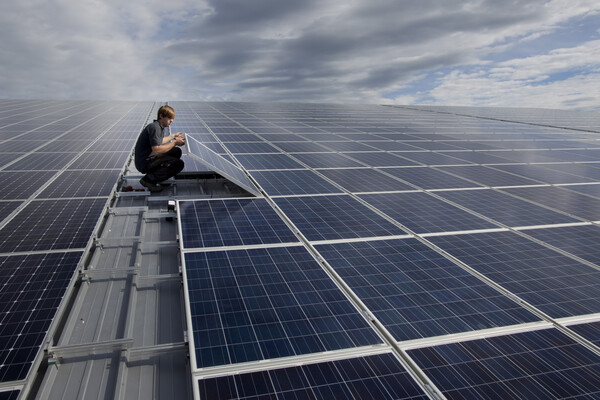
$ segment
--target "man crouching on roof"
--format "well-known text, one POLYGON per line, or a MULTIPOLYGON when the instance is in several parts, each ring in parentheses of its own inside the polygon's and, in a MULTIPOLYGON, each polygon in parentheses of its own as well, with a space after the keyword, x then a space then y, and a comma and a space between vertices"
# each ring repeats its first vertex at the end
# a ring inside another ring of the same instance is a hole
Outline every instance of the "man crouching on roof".
POLYGON ((138 170, 145 174, 140 181, 141 184, 152 192, 159 192, 164 188, 158 184, 176 175, 184 168, 184 163, 181 159, 182 153, 181 149, 176 146, 185 146, 185 138, 181 132, 164 137, 165 131, 171 124, 175 117, 175 112, 173 108, 167 105, 164 105, 159 108, 156 120, 145 127, 140 134, 136 143, 135 150, 135 165, 138 170))

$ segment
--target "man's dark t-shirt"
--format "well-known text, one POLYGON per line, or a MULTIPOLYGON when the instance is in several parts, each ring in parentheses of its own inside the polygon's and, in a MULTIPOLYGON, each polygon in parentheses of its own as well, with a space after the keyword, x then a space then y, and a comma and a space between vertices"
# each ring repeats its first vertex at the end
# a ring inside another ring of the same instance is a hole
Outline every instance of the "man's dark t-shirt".
POLYGON ((159 124, 158 120, 154 120, 154 122, 146 126, 139 135, 135 148, 135 163, 136 167, 140 172, 145 173, 146 166, 149 162, 149 158, 152 152, 152 146, 161 146, 164 133, 164 128, 159 124))

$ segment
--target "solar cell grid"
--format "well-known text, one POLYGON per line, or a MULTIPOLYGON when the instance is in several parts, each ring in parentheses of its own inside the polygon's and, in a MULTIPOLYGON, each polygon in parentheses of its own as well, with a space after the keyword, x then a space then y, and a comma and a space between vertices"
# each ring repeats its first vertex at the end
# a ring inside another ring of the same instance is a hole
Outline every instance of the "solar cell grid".
POLYGON ((600 220, 600 199, 594 198, 557 187, 551 186, 543 187, 511 188, 501 190, 517 196, 546 206, 589 221, 595 221, 600 220))
POLYGON ((600 266, 600 249, 597 244, 600 243, 600 227, 593 225, 586 225, 584 226, 558 227, 556 228, 526 230, 522 232, 535 238, 576 256, 600 266))
POLYGON ((350 192, 383 192, 401 190, 414 190, 414 187, 408 185, 382 173, 378 170, 367 168, 369 169, 337 169, 319 170, 320 173, 350 192))
POLYGON ((600 312, 600 292, 596 289, 600 283, 600 270, 593 268, 511 232, 495 232, 478 234, 430 237, 429 240, 487 277, 554 318, 591 314, 600 312))
POLYGON ((185 262, 194 344, 196 368, 313 353, 382 343, 377 335, 303 246, 230 251, 221 251, 185 254, 185 262))
POLYGON ((6 171, 42 170, 46 171, 51 170, 58 170, 63 168, 77 156, 77 153, 32 153, 5 167, 6 171))
POLYGON ((303 166, 285 154, 271 154, 249 155, 240 154, 235 157, 247 170, 274 169, 303 169, 303 166))
POLYGON ((72 278, 82 253, 77 251, 67 253, 56 253, 0 257, 0 268, 3 278, 0 307, 0 383, 25 379, 37 354, 56 311, 62 299, 65 290, 72 278))
POLYGON ((442 197, 505 225, 512 227, 538 225, 554 224, 576 222, 574 218, 528 202, 505 194, 497 190, 486 189, 482 190, 464 190, 437 192, 436 194, 442 197))
POLYGON ((185 201, 179 202, 181 230, 184 248, 226 246, 295 242, 299 241, 296 237, 265 199, 231 199, 229 200, 185 201))
POLYGON ((253 171, 251 174, 256 180, 266 193, 272 196, 283 195, 331 193, 339 193, 343 191, 330 183, 313 172, 308 170, 290 170, 288 171, 253 171))
POLYGON ((121 169, 124 165, 130 155, 130 151, 117 151, 115 152, 85 152, 72 163, 68 168, 69 169, 121 169))
POLYGON ((27 199, 32 195, 51 178, 57 173, 54 171, 37 171, 33 172, 11 171, 2 171, 0 174, 0 188, 2 188, 0 195, 0 199, 4 200, 23 199, 27 199))
POLYGON ((445 173, 442 171, 426 167, 409 167, 405 168, 381 168, 380 170, 412 184, 416 187, 424 189, 440 189, 463 188, 470 188, 479 187, 482 185, 445 173))
POLYGON ((335 196, 297 197, 289 198, 278 198, 274 200, 286 215, 305 236, 310 241, 343 239, 363 237, 390 236, 406 234, 403 230, 380 216, 358 201, 347 195, 335 196))
POLYGON ((437 167, 439 170, 459 176, 490 187, 507 186, 534 185, 540 183, 533 180, 511 174, 495 169, 482 166, 454 166, 450 167, 437 167))
POLYGON ((280 149, 286 152, 291 153, 299 153, 328 152, 332 152, 329 148, 322 146, 315 142, 309 142, 306 141, 302 142, 282 142, 272 143, 280 149))
POLYGON ((500 165, 498 166, 494 166, 494 168, 528 178, 536 180, 539 182, 552 184, 587 182, 591 182, 591 179, 543 167, 534 165, 500 165))
POLYGON ((268 143, 264 142, 230 142, 224 143, 224 147, 225 147, 230 151, 235 154, 241 154, 264 153, 278 153, 279 151, 268 143))
POLYGON ((188 140, 186 140, 188 150, 188 154, 194 157, 199 161, 208 166, 216 172, 223 175, 239 185, 251 193, 257 196, 261 194, 252 182, 242 170, 231 162, 225 159, 206 146, 190 136, 188 140))
POLYGON ((396 340, 400 341, 503 326, 539 320, 534 315, 425 245, 414 239, 407 239, 321 245, 316 245, 317 250, 392 334, 396 340))
POLYGON ((361 164, 342 154, 334 153, 297 153, 292 156, 311 168, 332 168, 355 167, 361 166, 361 164))
POLYGON ((459 343, 450 344, 421 349, 409 350, 408 353, 432 380, 445 396, 451 399, 497 399, 520 398, 554 399, 563 398, 595 398, 600 391, 600 357, 555 329, 549 329, 459 343))
POLYGON ((106 203, 106 198, 95 199, 59 200, 33 201, 27 206, 0 230, 0 253, 9 253, 13 252, 84 248, 88 242, 98 219, 106 203))
POLYGON ((38 198, 63 198, 88 197, 109 196, 114 189, 120 174, 120 170, 98 170, 76 171, 64 171, 53 181, 51 186, 38 195, 38 198))
POLYGON ((390 353, 324 363, 299 366, 281 369, 200 380, 198 384, 201 399, 228 399, 232 398, 243 399, 271 398, 294 399, 309 398, 313 399, 338 398, 342 396, 347 399, 359 399, 376 398, 380 400, 392 399, 405 400, 416 400, 428 398, 397 360, 390 353))
POLYGON ((344 154, 368 166, 376 167, 393 166, 413 166, 418 164, 410 160, 394 155, 394 153, 390 153, 381 151, 379 152, 348 152, 344 154))
POLYGON ((375 194, 361 195, 359 197, 408 228, 417 233, 449 232, 456 231, 497 228, 496 225, 425 193, 419 192, 409 193, 375 194))

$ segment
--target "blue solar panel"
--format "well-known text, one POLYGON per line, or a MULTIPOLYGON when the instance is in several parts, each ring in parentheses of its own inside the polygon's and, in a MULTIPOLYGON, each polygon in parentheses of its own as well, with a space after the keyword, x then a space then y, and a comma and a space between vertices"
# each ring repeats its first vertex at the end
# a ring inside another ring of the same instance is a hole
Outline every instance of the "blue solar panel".
POLYGON ((437 167, 442 171, 453 174, 490 187, 507 186, 532 185, 538 184, 538 182, 491 168, 483 166, 453 166, 451 167, 437 167))
POLYGON ((453 165, 470 164, 470 162, 459 159, 460 158, 451 157, 452 153, 447 153, 448 155, 440 153, 432 152, 404 152, 400 153, 396 153, 408 159, 412 160, 416 163, 420 163, 426 165, 453 165))
POLYGON ((465 235, 430 237, 429 240, 487 277, 554 318, 590 314, 600 312, 600 292, 597 288, 600 284, 600 271, 554 251, 532 241, 527 240, 512 232, 496 232, 465 235))
POLYGON ((115 187, 120 175, 120 170, 87 170, 83 171, 64 171, 53 181, 52 185, 39 194, 37 198, 63 198, 86 197, 109 196, 115 187))
POLYGON ((95 199, 59 200, 33 201, 27 206, 0 230, 0 253, 24 251, 31 251, 82 248, 86 247, 95 226, 106 203, 106 198, 95 199))
POLYGON ((22 159, 8 166, 5 170, 10 171, 37 170, 41 168, 46 171, 53 170, 59 170, 63 168, 78 155, 75 153, 33 153, 26 156, 22 159))
POLYGON ((408 143, 401 142, 387 141, 369 141, 364 143, 370 145, 368 146, 374 147, 380 150, 397 152, 404 151, 410 151, 421 150, 417 147, 413 146, 408 143))
POLYGON ((545 229, 525 230, 524 233, 558 248, 569 253, 600 266, 600 248, 598 245, 600 242, 600 227, 593 225, 587 225, 583 226, 561 227, 549 229, 545 229))
POLYGON ((411 192, 409 193, 393 193, 360 195, 359 197, 416 233, 424 233, 443 232, 497 228, 496 225, 425 193, 421 192, 411 192))
POLYGON ((414 188, 398 180, 384 174, 374 169, 342 169, 320 170, 318 171, 350 192, 378 192, 402 190, 414 190, 414 188))
POLYGON ((599 164, 566 164, 546 164, 542 167, 552 170, 588 178, 596 181, 600 180, 600 171, 599 164))
POLYGON ((503 191, 517 196, 546 206, 589 221, 595 221, 600 220, 600 199, 594 198, 557 187, 548 187, 537 187, 502 189, 503 191))
POLYGON ((300 169, 304 168, 301 164, 284 154, 258 154, 256 155, 236 155, 236 159, 248 170, 277 169, 300 169))
POLYGON ((308 152, 306 153, 321 152, 331 152, 330 149, 314 142, 279 142, 274 144, 285 152, 292 153, 301 153, 308 152))
POLYGON ((413 168, 386 168, 381 170, 423 189, 435 189, 458 188, 467 188, 480 187, 481 185, 431 168, 425 167, 415 167, 413 168))
POLYGON ((224 143, 224 146, 230 151, 235 154, 273 153, 278 153, 279 151, 275 148, 269 144, 265 142, 230 142, 228 143, 224 143))
POLYGON ((266 193, 272 196, 283 195, 330 193, 339 193, 343 191, 327 181, 310 170, 292 170, 288 171, 253 171, 251 174, 256 180, 266 193))
POLYGON ((0 198, 3 200, 22 199, 27 199, 37 191, 51 178, 57 173, 54 171, 37 171, 33 172, 11 171, 2 171, 0 174, 0 187, 2 190, 0 193, 0 198))
POLYGON ((115 151, 111 152, 85 152, 70 165, 68 169, 121 169, 127 160, 130 153, 122 151, 115 151))
POLYGON ((536 180, 539 182, 551 184, 572 183, 587 182, 591 182, 592 179, 562 172, 534 165, 501 165, 493 167, 501 170, 536 180))
POLYGON ((486 152, 464 151, 454 152, 456 151, 450 151, 441 154, 446 154, 453 157, 474 163, 479 164, 504 164, 514 162, 512 161, 498 156, 496 152, 486 152))
POLYGON ((402 235, 406 233, 400 228, 377 214, 366 206, 350 196, 344 195, 336 195, 332 196, 297 197, 285 198, 276 198, 275 202, 306 238, 311 241, 345 239, 352 238, 402 235))
POLYGON ((447 398, 454 399, 586 399, 597 398, 600 391, 600 356, 574 341, 556 329, 544 330, 443 345, 428 348, 409 350, 408 353, 431 379, 447 398))
POLYGON ((205 379, 198 382, 201 400, 240 399, 333 399, 424 400, 428 398, 393 355, 383 354, 344 360, 298 366, 280 369, 205 379))
POLYGON ((458 191, 453 191, 437 192, 436 194, 460 205, 501 223, 512 227, 534 225, 556 224, 561 223, 576 222, 577 220, 573 218, 551 210, 505 194, 496 190, 462 190, 458 191))
POLYGON ((276 243, 297 242, 297 238, 265 199, 257 199, 246 198, 242 199, 185 201, 179 201, 179 212, 183 244, 185 248, 192 248, 276 243))
POLYGON ((583 194, 600 198, 600 184, 586 184, 584 185, 574 185, 564 186, 561 188, 568 190, 574 191, 583 194))
POLYGON ((226 177, 251 193, 257 196, 260 196, 260 192, 244 172, 238 167, 225 159, 192 137, 188 135, 186 141, 188 148, 188 154, 220 174, 226 177))
POLYGON ((412 166, 417 165, 416 163, 407 159, 394 155, 394 153, 382 152, 348 152, 344 154, 366 165, 374 167, 395 166, 412 166))
POLYGON ((185 264, 196 368, 313 353, 382 343, 379 337, 304 247, 298 246, 246 250, 185 253, 185 264))
POLYGON ((361 164, 341 154, 335 153, 299 153, 292 156, 311 168, 332 168, 355 167, 361 166, 361 164))
POLYGON ((538 320, 534 315, 441 255, 415 239, 408 239, 319 245, 315 246, 317 250, 392 334, 399 341, 503 326, 538 320))
POLYGON ((575 332, 596 345, 600 347, 600 322, 592 322, 590 323, 581 324, 575 325, 570 325, 568 328, 575 332))
POLYGON ((331 150, 343 152, 370 151, 374 150, 373 148, 368 146, 368 145, 356 142, 348 141, 339 141, 337 142, 319 142, 319 144, 324 146, 331 150))
POLYGON ((25 379, 44 339, 65 291, 73 276, 82 252, 68 252, 0 257, 0 268, 3 278, 0 306, 0 383, 25 379))

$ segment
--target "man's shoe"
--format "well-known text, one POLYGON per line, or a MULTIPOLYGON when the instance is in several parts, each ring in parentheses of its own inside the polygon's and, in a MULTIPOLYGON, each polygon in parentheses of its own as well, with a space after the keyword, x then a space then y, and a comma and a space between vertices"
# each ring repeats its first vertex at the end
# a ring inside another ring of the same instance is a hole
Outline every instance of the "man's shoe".
POLYGON ((140 184, 145 187, 151 192, 159 192, 163 190, 163 187, 158 184, 148 181, 145 176, 140 179, 140 184))

